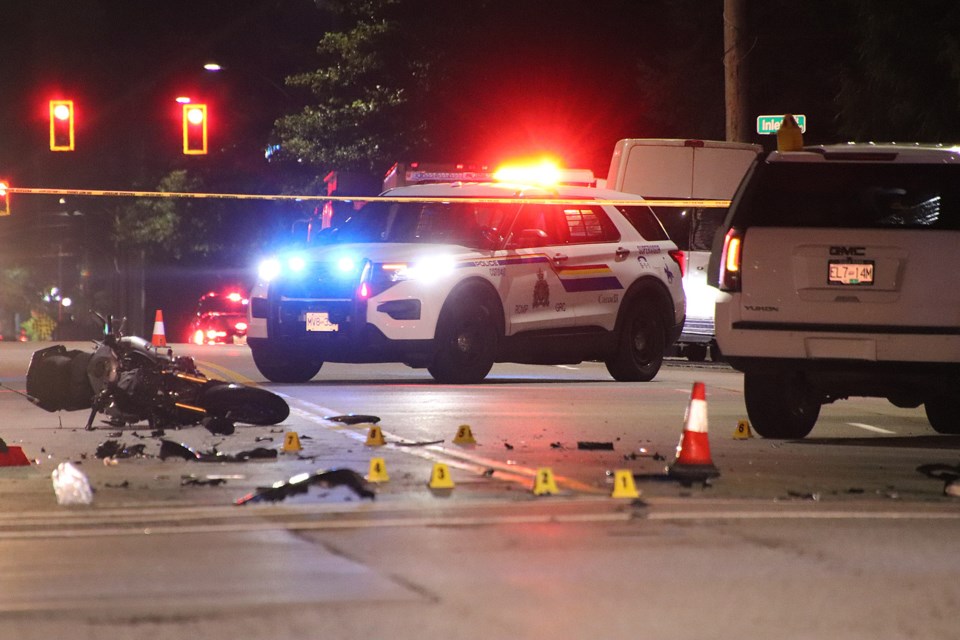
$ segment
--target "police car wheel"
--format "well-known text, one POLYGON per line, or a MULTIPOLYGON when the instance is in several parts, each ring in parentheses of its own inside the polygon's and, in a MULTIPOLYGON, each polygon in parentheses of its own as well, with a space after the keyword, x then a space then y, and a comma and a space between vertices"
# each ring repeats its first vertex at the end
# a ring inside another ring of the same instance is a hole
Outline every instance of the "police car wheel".
POLYGON ((708 348, 706 344, 695 343, 686 345, 684 349, 684 354, 689 361, 694 362, 704 362, 706 359, 708 348))
POLYGON ((661 367, 665 348, 665 332, 660 318, 655 308, 641 302, 632 305, 623 321, 616 354, 604 361, 608 371, 616 381, 650 381, 655 377, 661 367))
POLYGON ((802 439, 811 432, 818 418, 821 406, 820 400, 811 393, 806 382, 801 374, 777 373, 744 373, 744 399, 748 415, 755 431, 762 437, 781 439, 802 439))
POLYGON ((493 366, 496 351, 497 331, 489 303, 482 300, 470 301, 464 296, 458 299, 464 301, 447 306, 441 315, 437 331, 437 347, 433 361, 428 367, 428 371, 437 382, 457 384, 477 383, 483 380, 493 366))
POLYGON ((955 396, 939 395, 927 399, 924 404, 925 410, 928 420, 935 431, 941 434, 960 434, 960 419, 957 411, 960 406, 960 399, 955 396))
POLYGON ((267 348, 259 347, 251 349, 254 362, 261 374, 271 382, 286 383, 302 383, 311 380, 321 369, 323 362, 307 357, 286 351, 282 352, 267 348))

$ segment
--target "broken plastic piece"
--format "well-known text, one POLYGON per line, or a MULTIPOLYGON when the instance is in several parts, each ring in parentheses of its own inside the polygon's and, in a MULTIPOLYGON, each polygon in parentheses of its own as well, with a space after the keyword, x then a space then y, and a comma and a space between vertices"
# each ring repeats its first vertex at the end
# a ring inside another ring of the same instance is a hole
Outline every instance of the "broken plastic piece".
POLYGON ((344 424, 351 425, 369 423, 377 424, 380 420, 378 416, 358 414, 345 414, 347 415, 331 416, 325 416, 323 419, 344 424))
POLYGON ((613 442, 600 442, 582 441, 578 441, 577 446, 579 450, 614 450, 614 446, 613 442))
POLYGON ((145 444, 139 444, 128 447, 123 443, 116 440, 107 440, 98 445, 95 455, 98 459, 115 458, 119 459, 136 457, 145 455, 145 444))
POLYGON ((336 469, 334 470, 317 472, 312 474, 300 474, 292 477, 285 482, 279 482, 270 487, 264 487, 237 500, 235 505, 241 505, 253 502, 273 502, 283 500, 291 496, 307 492, 310 486, 317 484, 325 487, 346 486, 361 498, 375 499, 375 493, 369 489, 366 480, 358 473, 349 469, 336 469))
POLYGON ((259 447, 234 454, 226 454, 213 449, 207 452, 199 452, 182 443, 178 443, 168 440, 162 440, 159 457, 164 460, 170 457, 178 457, 187 460, 194 460, 202 462, 245 462, 252 459, 277 459, 277 450, 259 447))

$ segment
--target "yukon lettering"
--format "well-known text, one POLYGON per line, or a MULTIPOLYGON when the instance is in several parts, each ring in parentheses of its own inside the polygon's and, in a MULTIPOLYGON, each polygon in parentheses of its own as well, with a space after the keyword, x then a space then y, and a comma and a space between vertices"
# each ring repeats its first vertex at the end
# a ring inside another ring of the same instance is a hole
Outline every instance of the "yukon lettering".
POLYGON ((766 312, 779 312, 779 307, 774 306, 756 305, 744 305, 744 308, 749 311, 766 312))

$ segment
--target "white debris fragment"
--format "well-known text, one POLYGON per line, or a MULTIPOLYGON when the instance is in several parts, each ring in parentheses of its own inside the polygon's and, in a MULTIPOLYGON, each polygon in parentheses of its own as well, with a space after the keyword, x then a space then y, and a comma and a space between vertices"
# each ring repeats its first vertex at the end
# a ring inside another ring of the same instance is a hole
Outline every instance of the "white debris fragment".
POLYGON ((59 464, 51 475, 58 504, 63 505, 86 505, 91 504, 93 497, 93 492, 86 475, 69 462, 59 464))

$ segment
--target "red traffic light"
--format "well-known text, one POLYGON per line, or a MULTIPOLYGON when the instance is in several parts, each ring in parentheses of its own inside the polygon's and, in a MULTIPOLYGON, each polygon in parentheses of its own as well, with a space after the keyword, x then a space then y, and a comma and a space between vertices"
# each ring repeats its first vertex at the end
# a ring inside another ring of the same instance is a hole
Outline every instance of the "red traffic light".
POLYGON ((183 153, 189 155, 201 155, 207 153, 208 132, 207 127, 207 104, 186 103, 182 105, 183 153))
POLYGON ((50 151, 73 151, 75 148, 74 125, 75 113, 73 100, 49 100, 50 139, 50 151))

